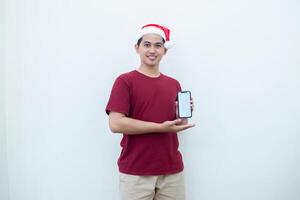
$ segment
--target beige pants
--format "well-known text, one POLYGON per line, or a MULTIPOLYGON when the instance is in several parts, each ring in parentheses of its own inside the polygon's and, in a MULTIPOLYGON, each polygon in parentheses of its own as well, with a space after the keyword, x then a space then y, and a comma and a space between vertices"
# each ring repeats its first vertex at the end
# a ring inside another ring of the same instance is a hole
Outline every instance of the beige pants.
POLYGON ((140 176, 130 175, 122 173, 119 174, 120 182, 120 190, 121 200, 185 200, 185 191, 184 176, 183 171, 179 173, 159 176, 140 176))

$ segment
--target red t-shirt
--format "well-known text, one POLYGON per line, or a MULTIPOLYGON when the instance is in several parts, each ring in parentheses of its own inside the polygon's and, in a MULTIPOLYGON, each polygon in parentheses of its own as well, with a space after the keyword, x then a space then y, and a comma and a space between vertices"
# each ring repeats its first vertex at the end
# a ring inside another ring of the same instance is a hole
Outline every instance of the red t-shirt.
MULTIPOLYGON (((149 77, 135 70, 121 75, 116 79, 112 89, 109 101, 106 108, 107 115, 111 111, 123 113, 128 117, 140 120, 159 123, 176 119, 176 109, 175 102, 177 98, 177 94, 181 89, 180 85, 178 81, 161 73, 159 77, 155 78, 149 77)), ((121 144, 122 150, 118 161, 119 171, 123 173, 138 175, 160 175, 176 173, 183 170, 182 156, 178 149, 179 144, 177 134, 173 132, 163 133, 151 133, 136 135, 129 135, 124 132, 121 144)))

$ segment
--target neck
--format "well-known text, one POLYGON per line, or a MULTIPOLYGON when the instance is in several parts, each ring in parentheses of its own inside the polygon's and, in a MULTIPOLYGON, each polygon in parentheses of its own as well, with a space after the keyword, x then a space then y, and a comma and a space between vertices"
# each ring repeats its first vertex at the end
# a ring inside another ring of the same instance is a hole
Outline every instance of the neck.
POLYGON ((153 77, 158 77, 160 75, 159 66, 148 66, 140 65, 140 68, 139 66, 138 71, 148 76, 153 77))

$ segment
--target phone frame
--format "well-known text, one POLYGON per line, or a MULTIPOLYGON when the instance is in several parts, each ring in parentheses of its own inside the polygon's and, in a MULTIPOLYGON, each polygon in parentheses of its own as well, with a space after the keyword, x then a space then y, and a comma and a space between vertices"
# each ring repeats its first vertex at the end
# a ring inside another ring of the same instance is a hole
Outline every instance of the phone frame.
POLYGON ((181 118, 191 118, 192 116, 192 109, 190 104, 190 112, 191 110, 190 114, 191 112, 190 116, 186 116, 182 117, 180 115, 180 108, 179 95, 182 93, 189 93, 190 100, 191 102, 191 91, 185 90, 186 91, 182 91, 178 92, 177 96, 178 106, 178 117, 181 118))

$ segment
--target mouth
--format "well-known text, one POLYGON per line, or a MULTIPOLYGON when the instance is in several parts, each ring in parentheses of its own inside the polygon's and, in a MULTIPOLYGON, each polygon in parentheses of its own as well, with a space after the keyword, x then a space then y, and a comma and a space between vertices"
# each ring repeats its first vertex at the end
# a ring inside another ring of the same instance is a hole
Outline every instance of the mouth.
POLYGON ((150 55, 146 57, 148 58, 148 59, 153 61, 156 60, 157 56, 151 55, 150 55))

